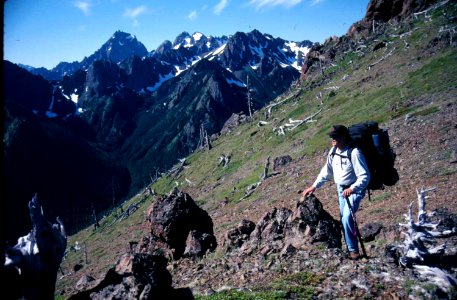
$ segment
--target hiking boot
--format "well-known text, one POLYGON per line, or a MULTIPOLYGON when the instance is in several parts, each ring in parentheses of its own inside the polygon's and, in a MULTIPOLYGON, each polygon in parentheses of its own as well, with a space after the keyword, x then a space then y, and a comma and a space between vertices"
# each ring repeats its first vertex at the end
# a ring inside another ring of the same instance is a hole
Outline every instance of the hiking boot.
POLYGON ((352 250, 349 254, 349 259, 354 260, 356 260, 360 258, 360 254, 357 252, 352 252, 352 250))

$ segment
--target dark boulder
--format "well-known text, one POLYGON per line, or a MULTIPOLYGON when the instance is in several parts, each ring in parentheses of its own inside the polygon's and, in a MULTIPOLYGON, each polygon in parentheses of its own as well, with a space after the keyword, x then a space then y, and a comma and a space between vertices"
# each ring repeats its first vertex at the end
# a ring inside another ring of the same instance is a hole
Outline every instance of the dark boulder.
POLYGON ((380 232, 383 226, 379 223, 367 223, 360 231, 362 236, 362 240, 365 242, 369 242, 375 240, 375 238, 380 232))
POLYGON ((142 253, 153 253, 157 251, 171 254, 175 260, 182 257, 187 248, 186 256, 190 256, 194 255, 199 256, 203 255, 208 251, 212 251, 217 247, 216 239, 213 232, 213 223, 211 218, 206 211, 198 207, 192 198, 187 193, 178 193, 156 200, 149 209, 147 218, 149 222, 150 231, 150 235, 143 238, 143 241, 140 247, 142 253), (187 246, 186 242, 192 243, 187 246))
POLYGON ((68 299, 166 299, 193 299, 193 295, 189 289, 173 289, 171 275, 166 268, 167 264, 167 260, 162 256, 147 254, 125 254, 121 256, 116 265, 108 271, 104 278, 95 287, 85 290, 73 295, 68 299))

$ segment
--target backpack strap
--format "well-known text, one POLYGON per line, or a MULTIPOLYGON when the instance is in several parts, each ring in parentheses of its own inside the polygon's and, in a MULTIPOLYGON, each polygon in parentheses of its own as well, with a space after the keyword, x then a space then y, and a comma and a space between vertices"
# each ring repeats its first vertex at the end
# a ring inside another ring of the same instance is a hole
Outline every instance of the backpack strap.
POLYGON ((343 155, 336 153, 336 147, 332 147, 332 152, 330 154, 332 158, 332 160, 335 155, 342 157, 340 158, 348 158, 352 165, 352 160, 351 158, 353 149, 355 148, 351 147, 348 149, 347 156, 345 155, 343 155))

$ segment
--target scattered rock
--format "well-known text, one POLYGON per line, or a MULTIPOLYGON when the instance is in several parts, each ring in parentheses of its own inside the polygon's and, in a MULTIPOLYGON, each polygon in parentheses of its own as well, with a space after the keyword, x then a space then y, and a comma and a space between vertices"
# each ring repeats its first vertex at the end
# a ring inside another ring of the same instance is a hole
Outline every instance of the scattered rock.
POLYGON ((221 130, 221 135, 226 134, 230 132, 235 128, 244 123, 247 121, 247 116, 242 112, 240 113, 235 113, 225 122, 223 127, 221 130))
POLYGON ((288 155, 283 156, 274 158, 273 165, 273 171, 275 171, 279 168, 285 166, 291 162, 292 161, 292 157, 288 155))
POLYGON ((369 242, 374 240, 375 238, 380 232, 383 227, 382 224, 378 223, 368 223, 360 229, 361 234, 363 242, 369 242))
POLYGON ((214 236, 207 233, 203 233, 195 230, 191 230, 186 241, 186 247, 183 256, 198 257, 205 255, 207 251, 213 251, 216 247, 216 241, 214 236))
POLYGON ((225 234, 224 245, 229 248, 236 247, 236 248, 241 247, 243 243, 247 240, 252 232, 255 228, 255 223, 249 220, 242 220, 236 228, 230 230, 225 234))

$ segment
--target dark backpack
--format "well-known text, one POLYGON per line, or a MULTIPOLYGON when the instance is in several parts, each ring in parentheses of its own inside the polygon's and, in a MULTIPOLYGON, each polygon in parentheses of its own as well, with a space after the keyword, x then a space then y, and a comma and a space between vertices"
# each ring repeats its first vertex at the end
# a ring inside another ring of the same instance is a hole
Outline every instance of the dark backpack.
POLYGON ((394 166, 396 155, 391 147, 388 132, 386 129, 380 129, 377 122, 367 122, 365 123, 355 124, 348 127, 350 137, 351 137, 348 154, 350 161, 351 159, 352 149, 357 148, 363 153, 370 173, 370 181, 367 188, 369 190, 379 190, 384 188, 384 186, 391 186, 397 183, 399 179, 398 173, 394 166))

